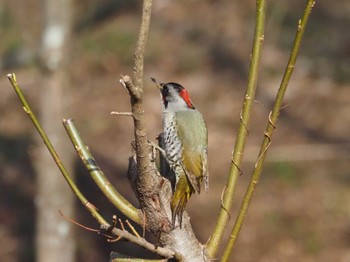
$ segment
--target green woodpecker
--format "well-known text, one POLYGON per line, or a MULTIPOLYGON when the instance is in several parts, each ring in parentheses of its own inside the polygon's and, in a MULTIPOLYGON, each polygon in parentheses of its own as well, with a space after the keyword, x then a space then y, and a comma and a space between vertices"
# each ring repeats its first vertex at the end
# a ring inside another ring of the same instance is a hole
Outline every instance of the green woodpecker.
POLYGON ((194 107, 187 91, 184 87, 176 83, 161 83, 152 78, 160 90, 163 104, 163 128, 165 156, 170 167, 175 172, 175 188, 171 202, 172 218, 172 223, 175 228, 176 217, 180 226, 182 225, 182 217, 187 203, 192 194, 196 192, 200 194, 200 184, 204 179, 205 191, 208 191, 208 177, 209 177, 207 160, 208 154, 208 142, 207 129, 201 113, 194 107))

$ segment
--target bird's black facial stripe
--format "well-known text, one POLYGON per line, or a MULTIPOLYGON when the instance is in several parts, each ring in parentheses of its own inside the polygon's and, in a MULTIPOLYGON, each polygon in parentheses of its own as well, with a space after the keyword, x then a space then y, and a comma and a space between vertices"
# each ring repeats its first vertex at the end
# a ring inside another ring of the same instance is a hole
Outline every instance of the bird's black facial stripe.
POLYGON ((161 90, 163 102, 165 108, 167 108, 168 104, 167 97, 169 93, 169 90, 167 86, 165 85, 164 84, 161 90))
POLYGON ((167 85, 164 85, 161 91, 163 96, 163 97, 167 97, 169 93, 169 89, 168 89, 167 85))

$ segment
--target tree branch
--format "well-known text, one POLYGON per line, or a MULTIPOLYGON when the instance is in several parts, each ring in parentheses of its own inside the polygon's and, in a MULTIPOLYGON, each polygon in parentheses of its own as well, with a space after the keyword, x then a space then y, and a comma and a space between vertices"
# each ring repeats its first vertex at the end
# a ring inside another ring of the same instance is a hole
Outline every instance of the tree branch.
POLYGON ((112 204, 125 215, 132 220, 138 224, 142 224, 141 214, 140 210, 137 209, 116 190, 111 184, 105 176, 103 172, 97 164, 88 147, 84 142, 81 137, 72 119, 63 119, 63 124, 72 142, 77 153, 90 174, 94 181, 100 189, 112 204))
POLYGON ((144 113, 143 98, 143 64, 145 48, 148 35, 151 14, 152 0, 143 0, 142 20, 134 54, 133 80, 127 75, 121 77, 120 82, 128 91, 130 96, 132 116, 134 121, 134 133, 135 141, 134 145, 136 158, 135 159, 136 169, 131 170, 136 173, 128 175, 134 178, 136 192, 141 208, 145 214, 147 222, 147 227, 158 236, 162 232, 168 232, 172 230, 170 220, 171 214, 170 210, 165 210, 164 207, 167 207, 171 197, 170 183, 164 182, 155 165, 151 163, 149 155, 150 151, 144 113))
POLYGON ((147 42, 151 17, 152 7, 152 0, 144 0, 143 3, 142 15, 140 28, 136 45, 134 53, 133 83, 135 87, 142 95, 143 91, 143 75, 144 59, 145 47, 147 42))
POLYGON ((247 87, 246 93, 241 113, 241 119, 233 154, 226 189, 224 192, 222 204, 220 212, 215 229, 207 244, 208 251, 210 256, 214 258, 216 254, 224 233, 227 228, 227 224, 230 217, 229 213, 232 207, 235 189, 240 172, 241 174, 240 168, 245 147, 245 143, 248 133, 251 111, 255 98, 258 75, 259 64, 260 60, 264 37, 265 8, 266 4, 265 0, 258 0, 256 7, 256 23, 253 46, 247 87))
POLYGON ((57 166, 61 172, 63 176, 74 193, 84 206, 88 209, 91 214, 101 225, 107 222, 103 219, 100 215, 94 205, 93 205, 88 201, 77 187, 76 185, 63 164, 58 155, 47 135, 43 129, 36 116, 31 109, 17 82, 15 74, 8 74, 7 76, 12 85, 22 104, 24 110, 27 114, 31 120, 48 149, 57 166))
POLYGON ((309 16, 315 3, 315 0, 308 0, 302 19, 298 23, 297 31, 292 50, 290 56, 283 78, 276 96, 275 103, 272 112, 270 113, 266 129, 258 158, 247 190, 234 226, 231 233, 230 238, 223 254, 222 261, 229 261, 229 257, 240 231, 251 200, 256 187, 259 181, 265 159, 269 148, 271 144, 272 135, 275 128, 282 105, 283 99, 289 82, 294 69, 301 42, 309 16))
POLYGON ((121 237, 150 251, 163 257, 168 258, 174 257, 176 255, 175 252, 169 249, 162 247, 157 246, 149 242, 144 238, 141 238, 136 236, 125 230, 114 228, 111 229, 109 224, 102 224, 101 228, 103 231, 112 233, 114 236, 121 237))

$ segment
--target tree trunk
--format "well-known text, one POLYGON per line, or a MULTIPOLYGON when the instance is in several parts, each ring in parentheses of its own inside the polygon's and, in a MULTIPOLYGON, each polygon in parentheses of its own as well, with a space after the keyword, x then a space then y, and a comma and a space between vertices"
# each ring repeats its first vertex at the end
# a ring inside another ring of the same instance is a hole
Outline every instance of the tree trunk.
MULTIPOLYGON (((69 57, 68 52, 68 48, 71 25, 71 16, 72 4, 70 0, 45 0, 43 12, 44 14, 44 28, 43 32, 40 52, 41 64, 43 75, 40 92, 40 120, 52 143, 69 171, 72 169, 72 150, 64 130, 61 123, 63 116, 64 109, 67 105, 66 87, 68 86, 68 78, 65 67, 65 58, 69 57)), ((56 168, 54 162, 42 141, 38 141, 38 145, 35 152, 34 160, 37 173, 37 197, 36 201, 37 211, 37 233, 36 237, 37 257, 37 261, 42 262, 47 262, 62 261, 69 262, 75 260, 75 243, 73 235, 71 223, 66 220, 59 215, 58 209, 62 210, 66 216, 71 217, 73 212, 74 195, 70 193, 69 187, 56 168)))

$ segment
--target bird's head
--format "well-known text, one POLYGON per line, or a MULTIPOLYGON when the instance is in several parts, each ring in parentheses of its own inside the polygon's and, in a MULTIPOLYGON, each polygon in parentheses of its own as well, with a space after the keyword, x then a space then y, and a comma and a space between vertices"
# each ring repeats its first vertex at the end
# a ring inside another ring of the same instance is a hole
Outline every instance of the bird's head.
POLYGON ((161 93, 164 109, 168 111, 177 111, 182 110, 195 109, 190 98, 189 94, 185 88, 179 84, 172 82, 166 83, 162 83, 158 81, 154 78, 150 78, 156 85, 159 89, 161 93))

